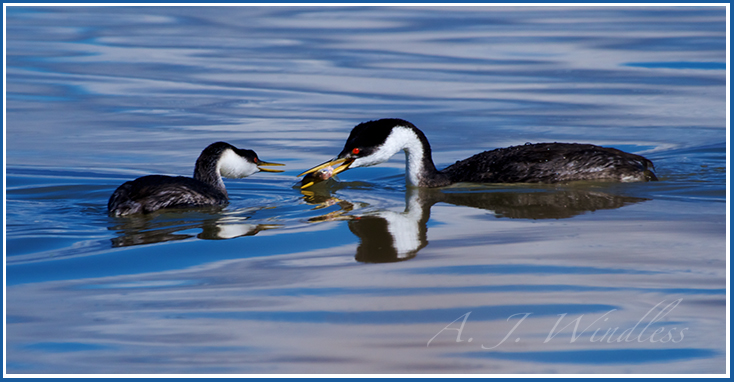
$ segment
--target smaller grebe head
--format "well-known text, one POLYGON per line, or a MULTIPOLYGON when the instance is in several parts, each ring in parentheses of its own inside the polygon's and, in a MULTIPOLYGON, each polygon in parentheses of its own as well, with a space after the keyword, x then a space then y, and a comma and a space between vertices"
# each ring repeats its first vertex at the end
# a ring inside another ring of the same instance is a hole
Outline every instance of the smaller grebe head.
MULTIPOLYGON (((198 161, 199 162, 215 162, 217 171, 221 176, 229 178, 243 178, 260 171, 269 172, 281 172, 284 170, 276 170, 263 167, 264 166, 282 166, 282 164, 261 161, 253 150, 241 149, 235 147, 225 142, 216 142, 204 149, 198 161)), ((205 166, 200 167, 205 169, 205 166)))

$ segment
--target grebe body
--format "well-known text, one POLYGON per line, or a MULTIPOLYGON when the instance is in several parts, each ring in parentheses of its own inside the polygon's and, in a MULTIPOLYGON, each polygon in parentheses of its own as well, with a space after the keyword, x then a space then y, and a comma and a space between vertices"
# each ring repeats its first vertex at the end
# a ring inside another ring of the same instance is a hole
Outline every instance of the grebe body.
POLYGON ((243 178, 251 175, 259 171, 274 172, 281 172, 281 170, 268 169, 261 166, 280 166, 281 164, 264 162, 259 160, 255 152, 251 150, 239 149, 225 142, 216 142, 204 149, 196 162, 193 178, 178 176, 153 175, 145 176, 127 182, 118 187, 111 196, 108 202, 108 211, 110 215, 121 216, 139 213, 148 213, 165 208, 217 205, 226 204, 228 200, 228 195, 222 177, 233 178, 243 178))
MULTIPOLYGON (((440 171, 436 169, 432 159, 430 144, 422 131, 409 122, 401 119, 383 119, 359 124, 353 128, 340 154, 334 159, 308 170, 301 175, 314 173, 329 168, 329 177, 351 168, 369 166, 384 162, 401 150, 406 154, 406 183, 418 187, 440 187, 462 182, 503 183, 553 183, 586 180, 604 180, 624 182, 656 180, 651 161, 639 155, 628 153, 615 149, 586 144, 564 143, 548 143, 528 144, 486 151, 455 163, 440 171)), ((302 187, 310 187, 320 177, 311 175, 302 187)))

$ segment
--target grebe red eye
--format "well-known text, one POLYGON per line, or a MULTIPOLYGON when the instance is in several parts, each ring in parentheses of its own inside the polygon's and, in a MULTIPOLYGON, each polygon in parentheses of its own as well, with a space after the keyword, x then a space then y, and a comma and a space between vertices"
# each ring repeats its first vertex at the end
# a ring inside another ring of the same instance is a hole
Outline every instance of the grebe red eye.
POLYGON ((359 148, 355 148, 352 150, 352 154, 359 154, 360 150, 359 148))

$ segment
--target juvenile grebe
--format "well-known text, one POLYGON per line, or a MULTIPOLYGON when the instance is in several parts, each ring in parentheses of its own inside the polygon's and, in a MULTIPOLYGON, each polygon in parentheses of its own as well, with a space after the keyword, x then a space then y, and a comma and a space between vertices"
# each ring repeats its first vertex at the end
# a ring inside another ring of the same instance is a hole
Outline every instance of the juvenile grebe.
POLYGON ((259 160, 255 152, 251 150, 239 149, 225 142, 216 142, 205 148, 197 159, 193 178, 180 176, 176 177, 160 175, 154 175, 144 176, 125 183, 118 187, 111 196, 108 203, 108 210, 111 215, 118 216, 139 213, 149 213, 163 208, 214 205, 224 204, 228 202, 228 195, 222 177, 233 178, 243 178, 251 175, 259 171, 270 172, 282 172, 282 170, 267 169, 260 166, 282 166, 282 164, 264 162, 259 160))
POLYGON ((319 181, 337 174, 350 168, 370 166, 384 162, 402 149, 406 154, 406 180, 411 186, 426 187, 440 187, 460 182, 511 183, 553 183, 583 180, 608 180, 624 182, 658 180, 651 169, 653 165, 651 161, 641 156, 614 149, 587 144, 553 143, 528 144, 482 152, 452 165, 441 171, 437 170, 433 162, 429 143, 422 131, 409 122, 399 119, 382 119, 359 124, 353 128, 341 153, 334 159, 313 168, 298 176, 310 174, 304 179, 301 187, 306 188, 319 181), (318 171, 327 171, 323 175, 318 171))

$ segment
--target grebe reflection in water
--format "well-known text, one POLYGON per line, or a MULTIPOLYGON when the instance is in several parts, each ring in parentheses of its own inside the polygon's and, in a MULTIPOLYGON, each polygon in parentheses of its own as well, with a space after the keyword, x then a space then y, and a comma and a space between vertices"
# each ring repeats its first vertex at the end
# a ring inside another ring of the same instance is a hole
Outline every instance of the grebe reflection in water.
MULTIPOLYGON (((428 245, 428 226, 432 206, 438 203, 487 210, 496 218, 537 220, 546 219, 565 219, 593 211, 615 209, 649 200, 641 197, 618 195, 579 185, 559 188, 540 185, 500 191, 480 188, 460 189, 437 189, 408 187, 405 193, 405 206, 402 212, 387 209, 373 210, 368 203, 360 202, 351 202, 342 197, 333 197, 333 192, 354 187, 363 187, 362 182, 344 182, 333 184, 331 188, 317 187, 302 191, 305 202, 316 206, 314 210, 326 207, 338 206, 339 210, 331 209, 329 213, 308 220, 314 223, 329 221, 347 221, 349 230, 360 239, 356 251, 355 260, 368 263, 382 263, 404 261, 415 257, 419 251, 428 245)), ((491 233, 481 240, 492 239, 491 233)), ((496 240, 503 240, 498 234, 496 240)))

